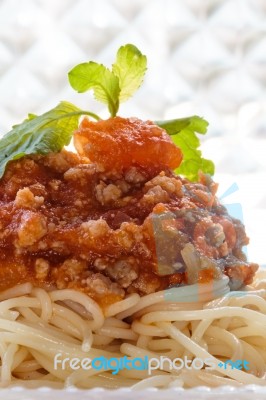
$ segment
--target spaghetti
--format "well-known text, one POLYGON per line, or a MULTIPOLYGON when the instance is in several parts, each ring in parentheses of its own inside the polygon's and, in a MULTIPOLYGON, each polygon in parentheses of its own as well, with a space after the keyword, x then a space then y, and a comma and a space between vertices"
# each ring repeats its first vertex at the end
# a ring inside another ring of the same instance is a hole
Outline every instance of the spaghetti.
POLYGON ((244 292, 230 292, 228 286, 228 277, 212 283, 170 289, 141 297, 137 294, 130 295, 125 299, 106 308, 104 313, 95 301, 85 294, 72 290, 55 290, 48 292, 39 288, 33 288, 31 284, 21 284, 0 293, 0 326, 1 386, 22 384, 28 387, 37 387, 43 385, 62 389, 66 385, 75 385, 82 388, 91 388, 97 386, 108 388, 129 387, 141 389, 151 386, 164 387, 182 386, 186 388, 202 385, 213 387, 227 384, 238 386, 245 384, 254 384, 265 385, 266 363, 266 285, 261 272, 252 286, 247 287, 244 292), (146 370, 133 370, 121 369, 115 376, 111 370, 80 369, 73 371, 68 364, 65 368, 54 368, 54 358, 59 352, 64 357, 74 358, 114 357, 121 358, 126 356, 130 359, 138 357, 158 358, 163 355, 171 360, 185 357, 191 361, 196 358, 212 360, 215 369, 209 370, 204 367, 199 370, 187 369, 171 370, 166 362, 161 369, 153 370, 150 376, 146 370), (249 363, 249 372, 229 367, 224 370, 218 364, 227 359, 246 359, 249 363))

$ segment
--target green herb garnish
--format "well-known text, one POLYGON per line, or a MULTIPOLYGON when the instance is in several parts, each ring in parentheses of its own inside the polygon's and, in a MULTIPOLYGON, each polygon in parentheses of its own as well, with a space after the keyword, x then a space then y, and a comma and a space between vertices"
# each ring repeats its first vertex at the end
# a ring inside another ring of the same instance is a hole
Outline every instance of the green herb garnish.
MULTIPOLYGON (((53 109, 39 116, 31 114, 20 124, 13 126, 12 130, 3 136, 0 140, 0 178, 3 176, 7 163, 30 154, 46 154, 59 151, 70 142, 73 132, 78 128, 79 120, 82 115, 88 115, 97 120, 101 118, 92 112, 81 110, 73 104, 66 102, 62 102, 53 109)), ((107 105, 111 116, 116 116, 121 103, 129 99, 141 85, 147 68, 147 59, 133 44, 128 44, 120 47, 117 53, 115 62, 110 69, 103 65, 92 61, 80 64, 73 68, 68 75, 71 86, 80 93, 93 90, 95 99, 107 105)), ((165 121, 155 121, 157 125, 165 129, 172 138, 174 142, 183 151, 183 160, 176 172, 192 180, 198 180, 198 174, 199 170, 212 175, 214 171, 214 164, 209 160, 203 158, 199 149, 200 143, 196 133, 205 134, 208 123, 200 117, 194 116, 188 118, 165 121)))
POLYGON ((80 116, 86 114, 98 119, 95 114, 81 110, 72 104, 67 102, 60 102, 56 107, 40 116, 29 114, 28 118, 20 124, 13 126, 12 130, 3 136, 0 141, 0 176, 3 176, 6 166, 9 161, 15 160, 30 154, 47 154, 51 152, 59 152, 64 146, 69 144, 74 130, 78 129, 78 124, 80 116))
POLYGON ((68 75, 71 86, 80 93, 85 92, 92 89, 94 93, 95 99, 108 105, 108 109, 113 118, 117 113, 119 108, 119 103, 125 101, 132 96, 142 83, 146 68, 147 61, 145 56, 134 46, 129 43, 118 50, 116 60, 112 67, 112 71, 105 67, 104 65, 93 62, 83 63, 76 66, 70 71, 68 75))
POLYGON ((109 113, 110 111, 111 116, 115 116, 118 110, 119 106, 119 92, 120 94, 119 80, 111 71, 101 64, 98 64, 94 62, 89 62, 80 64, 73 68, 69 73, 69 81, 72 87, 73 88, 80 93, 93 89, 95 98, 97 100, 108 105, 109 113))
POLYGON ((156 121, 155 123, 166 130, 169 135, 171 135, 173 142, 182 150, 183 156, 183 160, 180 166, 174 171, 178 174, 183 175, 191 181, 197 181, 199 171, 212 175, 214 174, 215 167, 213 162, 202 157, 202 153, 199 149, 200 141, 195 133, 206 134, 208 125, 207 121, 197 116, 191 116, 191 117, 179 119, 162 121, 156 121))
POLYGON ((145 73, 147 69, 147 59, 134 45, 128 44, 123 46, 118 50, 116 58, 116 62, 112 66, 112 71, 114 75, 118 77, 120 90, 119 99, 120 102, 124 102, 130 98, 142 84, 145 73))

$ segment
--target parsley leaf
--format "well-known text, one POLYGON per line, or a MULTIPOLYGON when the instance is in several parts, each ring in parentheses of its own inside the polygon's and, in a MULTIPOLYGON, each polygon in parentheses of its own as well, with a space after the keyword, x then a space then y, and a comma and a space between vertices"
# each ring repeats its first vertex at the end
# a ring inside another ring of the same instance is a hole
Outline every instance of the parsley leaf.
POLYGON ((198 172, 201 171, 208 174, 213 175, 215 168, 213 162, 210 160, 203 158, 200 149, 199 151, 200 142, 195 132, 202 134, 206 134, 207 130, 208 122, 202 118, 195 116, 191 116, 191 117, 179 119, 163 121, 154 121, 157 125, 166 130, 169 135, 171 135, 173 141, 181 150, 183 154, 183 160, 180 166, 174 171, 178 174, 180 174, 192 181, 198 181, 198 172))
POLYGON ((18 125, 13 126, 12 130, 3 136, 0 140, 0 178, 3 176, 6 166, 9 161, 15 160, 30 154, 47 154, 51 152, 57 152, 61 150, 64 145, 68 145, 71 139, 74 130, 78 129, 79 117, 85 114, 90 115, 96 119, 100 118, 92 113, 83 111, 72 104, 67 102, 61 102, 56 107, 45 113, 39 116, 33 114, 29 114, 28 118, 18 125))
POLYGON ((72 88, 80 93, 93 89, 95 99, 107 105, 112 118, 117 114, 119 107, 119 103, 125 101, 134 94, 141 84, 146 70, 147 59, 133 44, 128 44, 120 47, 117 53, 116 60, 112 67, 112 71, 111 71, 103 65, 91 61, 86 63, 82 63, 74 67, 68 74, 69 81, 72 88))
POLYGON ((74 67, 68 74, 70 84, 72 88, 81 93, 85 92, 93 88, 95 98, 99 101, 108 105, 109 113, 110 111, 111 116, 115 116, 118 110, 119 106, 119 96, 120 92, 119 81, 118 77, 116 76, 107 68, 104 65, 93 62, 89 62, 85 63, 82 63, 74 67))
POLYGON ((119 98, 120 102, 124 102, 133 95, 143 82, 143 78, 147 69, 147 58, 139 51, 137 47, 131 44, 129 44, 120 47, 117 53, 116 60, 112 67, 113 73, 117 76, 119 80, 120 92, 119 98))

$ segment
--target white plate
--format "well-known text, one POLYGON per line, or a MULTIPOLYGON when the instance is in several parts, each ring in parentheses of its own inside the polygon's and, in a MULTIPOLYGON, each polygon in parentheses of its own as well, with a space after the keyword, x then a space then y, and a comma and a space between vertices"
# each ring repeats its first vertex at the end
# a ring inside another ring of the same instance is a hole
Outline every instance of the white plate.
POLYGON ((134 391, 128 388, 109 391, 99 388, 88 390, 81 390, 74 388, 70 388, 62 390, 57 390, 44 387, 37 389, 25 389, 21 387, 15 387, 8 389, 4 389, 0 390, 1 399, 10 400, 87 400, 136 400, 136 398, 139 400, 180 400, 223 399, 248 400, 253 399, 255 400, 266 399, 266 387, 251 385, 238 388, 227 386, 212 389, 205 387, 201 387, 190 389, 174 388, 176 389, 158 389, 152 388, 140 391, 134 391))

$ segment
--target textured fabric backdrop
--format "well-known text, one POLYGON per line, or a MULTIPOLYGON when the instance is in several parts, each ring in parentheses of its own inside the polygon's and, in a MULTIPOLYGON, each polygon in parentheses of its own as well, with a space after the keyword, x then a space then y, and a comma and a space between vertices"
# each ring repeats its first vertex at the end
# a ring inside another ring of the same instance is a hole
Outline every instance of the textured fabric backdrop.
POLYGON ((130 42, 134 43, 148 56, 149 68, 143 87, 133 99, 121 107, 121 115, 133 115, 145 118, 169 118, 194 114, 203 116, 210 121, 209 134, 202 139, 204 154, 215 161, 217 168, 216 180, 221 182, 220 195, 235 183, 239 189, 222 200, 226 203, 241 203, 248 232, 251 237, 250 257, 262 263, 266 262, 264 254, 266 214, 266 90, 266 0, 0 0, 0 132, 4 133, 15 123, 20 122, 28 112, 40 113, 55 105, 60 100, 71 100, 81 107, 101 112, 102 106, 94 102, 89 94, 76 95, 68 85, 67 72, 75 64, 89 60, 93 60, 111 64, 117 49, 120 45, 130 42))

